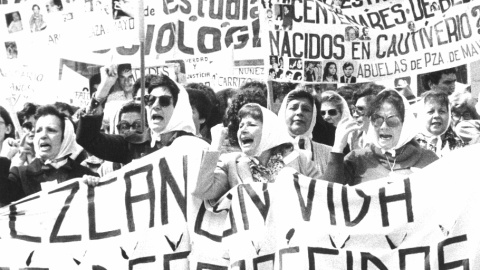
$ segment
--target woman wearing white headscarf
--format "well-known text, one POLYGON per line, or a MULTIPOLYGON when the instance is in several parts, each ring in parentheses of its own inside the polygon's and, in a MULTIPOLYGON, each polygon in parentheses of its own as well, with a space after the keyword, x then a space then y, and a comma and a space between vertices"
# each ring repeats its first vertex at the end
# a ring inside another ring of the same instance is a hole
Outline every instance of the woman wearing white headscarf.
POLYGON ((454 138, 452 142, 453 129, 450 127, 451 123, 451 112, 448 95, 443 92, 427 91, 422 95, 422 99, 418 103, 417 118, 419 126, 419 133, 415 138, 421 147, 425 149, 431 150, 436 153, 438 157, 441 157, 457 147, 459 145, 454 138))
POLYGON ((192 111, 189 101, 187 92, 182 86, 177 84, 166 75, 161 74, 152 76, 149 84, 148 91, 144 98, 146 106, 146 115, 148 124, 148 128, 142 133, 135 132, 128 135, 112 135, 104 134, 100 132, 101 123, 103 114, 101 104, 103 100, 92 100, 92 105, 88 110, 85 115, 81 116, 77 131, 77 142, 85 148, 85 150, 99 158, 109 161, 125 164, 142 157, 164 147, 176 145, 177 152, 208 148, 208 143, 201 139, 195 136, 195 128, 192 116, 192 111))
POLYGON ((237 137, 242 152, 229 153, 220 155, 219 148, 227 133, 225 128, 215 131, 222 136, 213 135, 212 146, 203 159, 196 188, 193 194, 202 199, 217 199, 238 184, 256 182, 273 183, 280 170, 285 167, 290 167, 295 169, 300 173, 313 178, 319 178, 321 174, 303 152, 295 151, 292 146, 292 139, 284 129, 279 128, 281 121, 273 112, 257 104, 249 103, 241 108, 238 114, 240 121, 237 137))
POLYGON ((329 123, 334 125, 336 127, 340 121, 346 118, 352 119, 349 108, 348 104, 344 98, 334 91, 326 91, 321 94, 321 108, 320 113, 324 120, 329 123))
POLYGON ((75 136, 73 124, 52 106, 43 106, 38 109, 35 118, 36 118, 34 143, 36 158, 29 164, 25 166, 12 167, 8 177, 0 177, 0 203, 7 204, 44 189, 49 189, 52 184, 60 183, 70 179, 77 178, 87 175, 97 175, 75 161, 75 157, 83 150, 75 141, 75 136))
POLYGON ((310 93, 304 90, 292 90, 283 100, 278 115, 280 119, 284 119, 281 123, 281 127, 285 129, 294 140, 293 146, 297 150, 305 150, 308 159, 314 163, 319 172, 323 174, 326 168, 329 154, 332 147, 312 141, 312 135, 313 129, 316 123, 317 110, 315 105, 314 98, 310 93))
POLYGON ((365 182, 393 175, 407 175, 411 173, 413 168, 423 168, 439 158, 432 151, 421 148, 414 138, 418 131, 418 126, 408 101, 395 90, 384 90, 376 97, 367 113, 370 120, 370 126, 368 130, 367 139, 371 143, 369 147, 353 151, 344 157, 342 151, 346 144, 349 133, 360 128, 355 121, 343 120, 337 129, 336 138, 328 164, 324 179, 342 184, 355 185, 365 182))

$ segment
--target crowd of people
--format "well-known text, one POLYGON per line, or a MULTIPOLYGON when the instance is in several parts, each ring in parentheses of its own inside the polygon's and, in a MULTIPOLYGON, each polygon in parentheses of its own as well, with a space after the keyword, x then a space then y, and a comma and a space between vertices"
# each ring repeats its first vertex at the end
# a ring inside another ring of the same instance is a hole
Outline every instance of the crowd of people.
POLYGON ((100 76, 91 84, 95 91, 88 107, 75 109, 67 104, 59 102, 43 106, 27 103, 21 111, 13 113, 0 106, 0 203, 4 205, 73 178, 82 178, 87 185, 96 186, 102 176, 119 169, 133 161, 165 147, 174 147, 177 153, 204 151, 199 174, 193 195, 203 199, 218 199, 237 184, 254 182, 273 183, 282 170, 295 171, 312 178, 348 185, 354 185, 391 176, 404 176, 423 168, 456 149, 480 142, 480 117, 475 100, 468 91, 451 89, 451 70, 440 71, 424 79, 427 91, 416 100, 409 100, 402 91, 387 89, 373 83, 363 85, 360 89, 316 92, 312 87, 300 84, 284 93, 279 109, 267 110, 267 85, 261 82, 250 82, 237 89, 225 89, 216 92, 208 86, 196 83, 181 85, 163 74, 146 76, 143 99, 146 110, 142 112, 141 81, 133 81, 132 70, 128 64, 101 68, 100 76), (16 130, 14 116, 22 127, 16 130))

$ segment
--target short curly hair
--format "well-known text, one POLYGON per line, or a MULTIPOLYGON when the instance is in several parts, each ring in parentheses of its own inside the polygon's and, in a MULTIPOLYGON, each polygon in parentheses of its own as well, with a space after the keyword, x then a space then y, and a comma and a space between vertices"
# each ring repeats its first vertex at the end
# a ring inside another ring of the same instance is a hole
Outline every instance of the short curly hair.
POLYGON ((238 113, 243 106, 248 103, 256 103, 264 107, 267 107, 267 101, 266 97, 261 89, 257 88, 249 88, 240 90, 239 90, 233 98, 231 107, 228 108, 227 113, 226 122, 228 129, 228 135, 229 143, 233 146, 239 147, 237 136, 237 132, 239 127, 240 120, 238 116, 238 113))

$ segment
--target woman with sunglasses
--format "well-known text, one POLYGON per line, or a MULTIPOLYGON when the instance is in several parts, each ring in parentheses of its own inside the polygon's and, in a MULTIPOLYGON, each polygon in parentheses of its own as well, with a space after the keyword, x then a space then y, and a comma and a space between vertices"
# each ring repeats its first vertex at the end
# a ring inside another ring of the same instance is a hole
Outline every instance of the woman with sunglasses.
POLYGON ((352 116, 355 120, 360 129, 356 131, 352 132, 348 140, 348 144, 351 150, 360 149, 367 147, 366 135, 368 131, 370 121, 367 115, 367 112, 371 104, 375 98, 379 91, 375 90, 375 85, 370 85, 362 89, 361 89, 354 93, 354 100, 356 100, 355 104, 352 109, 352 116))
POLYGON ((384 90, 377 95, 366 114, 370 120, 370 125, 367 138, 371 144, 366 148, 355 150, 344 157, 342 150, 346 146, 349 133, 360 128, 355 121, 346 119, 341 121, 336 132, 336 139, 330 157, 324 179, 343 184, 356 185, 361 183, 394 175, 407 175, 412 173, 413 168, 423 168, 439 158, 431 151, 421 148, 414 138, 418 131, 415 117, 407 100, 395 90, 384 90))
MULTIPOLYGON (((119 111, 112 120, 114 120, 113 124, 114 128, 110 134, 118 134, 126 137, 132 134, 138 134, 142 133, 141 126, 141 104, 132 101, 123 105, 119 111)), ((98 167, 97 172, 101 177, 109 173, 117 170, 124 166, 125 164, 109 161, 105 161, 98 167)), ((96 156, 93 158, 95 160, 96 156)))
POLYGON ((313 96, 305 90, 298 89, 290 91, 283 100, 277 116, 285 121, 281 121, 281 125, 289 134, 294 140, 293 144, 295 149, 300 150, 305 150, 308 159, 314 162, 316 167, 319 172, 324 173, 326 168, 329 154, 331 150, 331 146, 315 142, 312 139, 312 133, 316 123, 317 111, 313 96))
POLYGON ((273 112, 255 103, 247 103, 239 110, 237 116, 240 122, 234 138, 229 139, 235 141, 240 148, 241 152, 226 153, 221 155, 219 150, 227 134, 227 128, 216 126, 212 131, 212 144, 209 151, 205 153, 200 170, 196 188, 193 195, 201 199, 218 199, 238 184, 255 182, 274 183, 278 174, 284 167, 290 167, 307 176, 314 178, 319 178, 321 174, 303 152, 294 150, 292 144, 292 139, 284 129, 278 129, 282 122, 273 112))
POLYGON ((329 123, 337 127, 340 121, 345 118, 351 118, 351 117, 348 105, 344 98, 340 96, 340 95, 333 91, 326 91, 322 93, 320 98, 321 102, 321 108, 320 113, 324 120, 329 123))
MULTIPOLYGON (((166 75, 160 74, 153 76, 150 80, 145 98, 146 112, 148 127, 144 132, 132 132, 127 135, 110 135, 101 133, 100 128, 103 114, 101 104, 103 100, 92 99, 91 105, 85 115, 81 116, 77 132, 77 142, 81 145, 90 153, 104 160, 125 164, 142 157, 166 146, 171 146, 175 142, 178 148, 186 150, 196 146, 201 149, 209 147, 205 141, 194 136, 195 128, 192 118, 192 110, 188 100, 188 94, 182 86, 177 84, 166 75)), ((101 94, 106 91, 105 87, 100 87, 101 94)))

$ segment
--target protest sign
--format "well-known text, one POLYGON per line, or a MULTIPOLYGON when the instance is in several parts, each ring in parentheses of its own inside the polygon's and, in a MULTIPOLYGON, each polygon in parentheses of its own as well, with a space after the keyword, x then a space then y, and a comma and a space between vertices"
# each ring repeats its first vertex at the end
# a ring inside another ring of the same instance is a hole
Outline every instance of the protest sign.
POLYGON ((226 260, 222 258, 224 251, 219 247, 226 213, 207 212, 203 201, 196 199, 190 195, 195 186, 203 149, 207 146, 201 139, 187 136, 178 139, 170 146, 129 164, 120 170, 105 176, 96 188, 88 186, 77 179, 66 182, 20 200, 0 209, 0 268, 17 269, 141 269, 189 269, 189 263, 196 263, 191 269, 196 269, 198 265, 213 265, 217 264, 216 268, 226 266, 226 260), (201 233, 211 236, 218 235, 211 240, 201 233))
POLYGON ((476 160, 459 157, 474 156, 480 150, 478 145, 460 149, 406 178, 396 176, 351 187, 310 179, 291 170, 284 170, 275 184, 242 184, 232 188, 215 206, 190 196, 196 183, 204 145, 198 143, 196 138, 182 138, 170 146, 138 160, 103 178, 98 186, 94 188, 73 180, 33 195, 0 209, 0 267, 12 269, 225 269, 368 269, 451 269, 477 269, 480 264, 480 240, 478 210, 478 177, 475 172, 476 160))
MULTIPOLYGON (((460 65, 478 60, 478 48, 477 41, 479 37, 477 22, 480 17, 480 6, 472 2, 452 6, 443 12, 437 12, 428 17, 412 18, 418 27, 409 29, 396 26, 407 22, 407 17, 412 16, 411 6, 405 1, 390 7, 400 13, 399 18, 386 15, 382 18, 370 19, 376 22, 362 20, 348 15, 348 9, 344 12, 338 12, 319 1, 308 0, 300 2, 294 1, 291 5, 275 1, 272 7, 263 10, 262 20, 266 21, 265 26, 269 27, 267 39, 271 57, 282 58, 285 64, 282 71, 283 76, 277 74, 275 79, 284 80, 299 80, 309 82, 322 82, 343 83, 342 76, 346 76, 345 63, 352 63, 355 82, 373 81, 416 74, 460 65), (292 79, 285 77, 287 71, 300 74, 292 79), (366 32, 362 33, 364 27, 366 32)), ((277 72, 282 64, 278 61, 270 64, 268 68, 273 68, 277 72)), ((357 17, 362 15, 356 10, 357 17)))
POLYGON ((225 198, 231 205, 223 241, 229 251, 230 269, 476 269, 480 262, 480 235, 476 229, 480 222, 475 209, 479 199, 475 194, 478 180, 473 160, 466 160, 464 155, 480 150, 479 145, 462 149, 405 178, 393 176, 388 179, 384 179, 351 187, 320 181, 296 174, 285 174, 278 178, 275 184, 269 185, 257 183, 237 186, 225 198))

